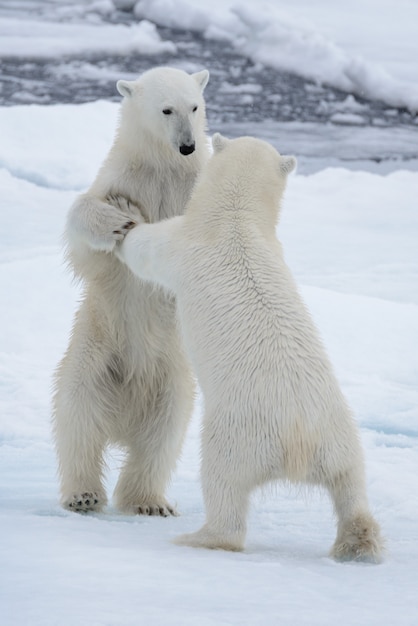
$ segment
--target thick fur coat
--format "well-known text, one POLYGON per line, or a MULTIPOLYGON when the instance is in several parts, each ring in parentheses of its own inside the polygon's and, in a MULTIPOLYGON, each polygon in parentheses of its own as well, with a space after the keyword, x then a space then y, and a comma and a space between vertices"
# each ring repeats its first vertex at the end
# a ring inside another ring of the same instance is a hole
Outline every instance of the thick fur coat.
POLYGON ((215 154, 199 178, 185 215, 152 225, 140 225, 129 232, 117 253, 138 276, 163 286, 176 295, 180 323, 185 344, 204 396, 201 476, 206 509, 206 523, 198 532, 180 537, 178 543, 194 546, 240 550, 244 546, 249 495, 257 486, 280 479, 326 487, 330 493, 338 520, 338 531, 332 554, 337 559, 379 559, 381 552, 380 530, 369 511, 365 486, 364 465, 357 427, 340 389, 327 356, 285 261, 275 231, 279 208, 288 174, 295 166, 295 158, 279 155, 269 144, 252 138, 242 138, 230 141, 216 134, 213 140, 215 154))
POLYGON ((119 127, 112 147, 90 189, 76 200, 70 211, 65 234, 68 260, 84 287, 84 296, 75 320, 69 347, 57 370, 54 403, 54 428, 63 506, 74 511, 101 510, 106 503, 103 454, 107 444, 119 444, 128 453, 115 490, 116 505, 124 512, 165 515, 175 512, 163 495, 179 454, 193 403, 194 384, 178 333, 174 297, 138 279, 113 253, 115 246, 138 221, 154 222, 183 213, 197 175, 209 156, 206 128, 205 103, 202 94, 210 76, 206 70, 192 75, 172 68, 156 68, 145 73, 137 81, 119 81, 116 86, 123 97, 119 127))

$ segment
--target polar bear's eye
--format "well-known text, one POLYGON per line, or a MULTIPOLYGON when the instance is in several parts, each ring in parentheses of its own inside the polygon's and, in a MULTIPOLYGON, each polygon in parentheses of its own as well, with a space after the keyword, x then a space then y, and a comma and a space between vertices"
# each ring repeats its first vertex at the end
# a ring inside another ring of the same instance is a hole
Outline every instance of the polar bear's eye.
POLYGON ((162 111, 164 115, 171 115, 172 113, 172 109, 168 108, 164 108, 166 109, 162 109, 164 110, 162 111))
POLYGON ((198 107, 199 106, 195 105, 192 110, 193 113, 197 111, 198 107))

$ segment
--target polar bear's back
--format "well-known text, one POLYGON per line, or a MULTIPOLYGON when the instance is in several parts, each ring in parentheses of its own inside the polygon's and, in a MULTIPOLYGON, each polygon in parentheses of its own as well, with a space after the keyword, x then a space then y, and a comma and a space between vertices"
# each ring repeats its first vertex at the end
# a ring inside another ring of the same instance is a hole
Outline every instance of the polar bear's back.
POLYGON ((351 437, 353 428, 351 416, 313 322, 299 294, 290 272, 275 246, 269 247, 259 242, 234 255, 230 245, 196 248, 189 258, 188 277, 178 295, 177 302, 184 340, 205 399, 206 414, 211 416, 214 432, 223 434, 227 420, 229 432, 236 429, 237 450, 244 455, 258 453, 262 467, 286 467, 286 477, 297 480, 306 477, 306 468, 325 442, 337 432, 342 442, 351 437), (292 446, 296 446, 300 453, 277 465, 277 458, 282 458, 292 446), (248 428, 251 433, 247 448, 248 428))
POLYGON ((260 372, 278 392, 284 371, 298 371, 300 377, 302 371, 308 369, 307 363, 313 360, 327 368, 328 362, 312 320, 300 296, 290 272, 281 255, 279 246, 268 246, 264 240, 257 241, 254 234, 251 245, 244 247, 238 242, 229 241, 215 246, 203 246, 200 250, 196 248, 189 258, 190 266, 178 302, 184 337, 194 360, 198 377, 202 384, 206 381, 223 388, 237 384, 242 387, 244 383, 251 386, 260 372), (239 378, 236 382, 233 373, 239 378))

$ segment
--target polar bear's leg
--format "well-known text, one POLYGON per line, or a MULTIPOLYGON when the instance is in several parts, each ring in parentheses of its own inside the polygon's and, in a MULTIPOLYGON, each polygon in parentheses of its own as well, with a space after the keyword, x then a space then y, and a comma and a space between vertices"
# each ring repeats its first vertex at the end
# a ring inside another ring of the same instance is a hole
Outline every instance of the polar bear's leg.
POLYGON ((334 503, 335 510, 338 518, 338 527, 337 536, 330 555, 337 560, 354 560, 376 562, 381 560, 383 545, 379 526, 369 511, 362 466, 361 469, 354 467, 342 473, 327 485, 334 503))
MULTIPOLYGON (((124 512, 138 514, 167 516, 176 514, 175 508, 168 503, 165 497, 165 492, 180 453, 186 429, 192 412, 194 393, 194 383, 187 364, 179 350, 176 364, 165 363, 165 371, 160 373, 160 377, 147 390, 146 405, 144 398, 138 398, 136 402, 131 402, 133 406, 141 407, 141 414, 136 422, 137 426, 132 428, 129 441, 124 442, 128 454, 115 489, 114 497, 117 507, 124 512)), ((137 393, 142 393, 139 385, 137 393)))
POLYGON ((239 485, 223 480, 219 480, 204 489, 204 496, 206 511, 206 523, 196 532, 179 536, 173 541, 178 545, 235 551, 243 551, 246 532, 246 520, 248 509, 250 490, 239 485))
MULTIPOLYGON (((200 530, 194 533, 182 535, 175 539, 175 544, 188 546, 239 551, 243 549, 246 533, 250 493, 255 485, 251 469, 244 465, 241 459, 235 458, 229 447, 230 438, 226 435, 225 440, 207 423, 203 433, 202 444, 202 465, 201 469, 202 487, 206 512, 206 522, 200 530)), ((235 442, 239 450, 239 442, 235 442)))
MULTIPOLYGON (((106 405, 106 357, 100 351, 93 335, 83 335, 81 326, 76 324, 72 340, 67 352, 58 369, 56 379, 56 392, 54 398, 54 431, 61 486, 61 502, 64 507, 74 511, 100 511, 106 503, 106 496, 102 481, 103 469, 103 451, 108 439, 105 426, 105 412, 110 408, 106 405)), ((107 401, 112 401, 109 391, 107 401)))

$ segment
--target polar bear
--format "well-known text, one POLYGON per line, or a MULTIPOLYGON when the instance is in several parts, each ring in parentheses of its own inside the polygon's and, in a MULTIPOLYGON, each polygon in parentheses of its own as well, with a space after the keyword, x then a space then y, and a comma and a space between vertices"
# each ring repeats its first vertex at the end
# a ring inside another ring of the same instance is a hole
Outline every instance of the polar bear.
POLYGON ((116 244, 139 219, 153 222, 183 213, 196 177, 209 155, 203 92, 209 78, 207 69, 190 75, 179 69, 160 67, 147 72, 134 81, 119 80, 116 87, 123 97, 119 127, 112 147, 90 189, 76 200, 69 213, 66 229, 66 241, 69 262, 84 285, 84 297, 76 316, 69 347, 56 372, 53 423, 61 486, 61 502, 64 507, 74 511, 100 511, 107 501, 104 485, 104 450, 108 444, 119 444, 128 453, 114 493, 117 506, 122 512, 165 516, 176 513, 165 497, 165 490, 178 457, 193 404, 194 384, 177 329, 174 297, 138 280, 112 252, 116 244))
POLYGON ((204 397, 201 476, 206 510, 206 523, 198 532, 182 536, 176 542, 191 546, 240 550, 244 545, 249 497, 252 490, 270 481, 281 479, 326 487, 330 493, 338 519, 338 534, 331 554, 337 559, 379 560, 382 546, 379 527, 369 511, 366 493, 363 458, 356 425, 345 401, 310 316, 301 299, 275 234, 276 221, 288 173, 296 166, 294 157, 280 156, 271 145, 253 138, 227 140, 218 134, 213 137, 214 155, 200 176, 185 214, 153 225, 139 225, 129 232, 117 251, 118 256, 142 279, 158 283, 176 295, 182 335, 204 397))

